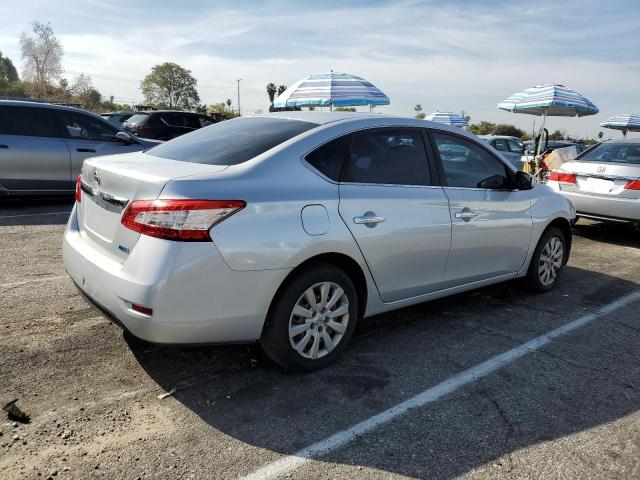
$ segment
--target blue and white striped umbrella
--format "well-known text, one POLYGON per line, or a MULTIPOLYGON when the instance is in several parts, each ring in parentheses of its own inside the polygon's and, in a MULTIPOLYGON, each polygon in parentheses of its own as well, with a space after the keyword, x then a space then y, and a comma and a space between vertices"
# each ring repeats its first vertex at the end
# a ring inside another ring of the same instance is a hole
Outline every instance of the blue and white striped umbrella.
POLYGON ((625 136, 628 131, 636 132, 640 132, 640 115, 632 114, 626 114, 614 115, 610 117, 604 122, 600 123, 600 126, 611 129, 621 130, 625 136))
POLYGON ((497 108, 515 113, 522 113, 536 115, 578 117, 597 114, 599 110, 590 100, 578 93, 562 85, 552 84, 545 84, 536 86, 514 94, 502 102, 498 104, 497 108))
POLYGON ((468 121, 461 115, 456 113, 450 112, 446 112, 436 111, 425 117, 425 120, 427 120, 461 128, 465 128, 469 126, 468 121))
POLYGON ((390 104, 390 99, 371 83, 366 80, 356 76, 344 73, 339 74, 332 71, 326 74, 318 75, 312 75, 297 82, 285 90, 274 102, 274 108, 309 106, 345 106, 386 105, 390 104))

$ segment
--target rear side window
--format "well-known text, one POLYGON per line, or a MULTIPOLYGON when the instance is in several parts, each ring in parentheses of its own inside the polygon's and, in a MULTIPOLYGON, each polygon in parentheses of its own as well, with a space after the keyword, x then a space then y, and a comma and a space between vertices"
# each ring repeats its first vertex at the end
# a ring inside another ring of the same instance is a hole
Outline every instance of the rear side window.
POLYGON ((351 138, 351 135, 346 135, 331 141, 323 145, 312 152, 305 157, 310 164, 327 177, 335 181, 339 181, 344 161, 348 152, 351 138))
POLYGON ((205 129, 199 129, 148 150, 147 154, 159 157, 189 162, 216 165, 233 165, 245 162, 298 135, 318 126, 316 123, 281 118, 267 117, 242 117, 217 123, 205 129))
POLYGON ((430 185, 430 178, 427 155, 422 133, 419 129, 402 130, 390 129, 379 129, 354 134, 346 167, 343 181, 348 182, 382 184, 411 185, 430 185))
POLYGON ((493 142, 493 144, 494 148, 499 151, 503 151, 505 152, 509 151, 509 149, 507 145, 507 141, 503 139, 498 139, 493 142))
POLYGON ((6 106, 0 108, 0 135, 13 135, 28 136, 51 137, 59 137, 61 136, 56 126, 50 110, 45 108, 33 107, 22 107, 6 106))
POLYGON ((133 114, 127 121, 128 123, 133 125, 142 123, 146 121, 149 117, 149 115, 147 114, 133 114))
POLYGON ((200 116, 196 118, 198 118, 199 124, 201 127, 205 127, 214 123, 215 123, 215 120, 212 118, 204 116, 200 116))

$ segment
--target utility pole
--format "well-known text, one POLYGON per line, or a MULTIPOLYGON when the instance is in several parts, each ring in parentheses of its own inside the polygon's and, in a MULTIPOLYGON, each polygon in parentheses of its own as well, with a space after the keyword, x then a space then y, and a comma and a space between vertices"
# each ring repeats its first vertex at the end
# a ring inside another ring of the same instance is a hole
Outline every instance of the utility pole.
POLYGON ((241 116, 240 101, 240 83, 241 79, 237 79, 237 93, 238 111, 238 115, 241 116))

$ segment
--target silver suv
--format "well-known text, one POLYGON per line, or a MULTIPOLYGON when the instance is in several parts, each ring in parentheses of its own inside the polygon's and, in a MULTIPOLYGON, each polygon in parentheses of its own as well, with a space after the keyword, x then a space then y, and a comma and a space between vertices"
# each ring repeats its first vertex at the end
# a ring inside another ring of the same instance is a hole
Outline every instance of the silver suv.
POLYGON ((42 103, 26 101, 0 100, 0 195, 66 194, 74 192, 76 178, 85 159, 93 156, 132 152, 147 149, 159 143, 134 137, 96 115, 74 108, 42 103))

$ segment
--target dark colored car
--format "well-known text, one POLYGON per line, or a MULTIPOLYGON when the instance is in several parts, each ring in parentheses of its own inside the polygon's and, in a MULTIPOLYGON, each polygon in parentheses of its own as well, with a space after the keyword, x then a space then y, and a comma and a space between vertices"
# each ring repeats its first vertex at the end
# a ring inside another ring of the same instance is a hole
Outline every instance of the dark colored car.
POLYGON ((187 112, 173 111, 141 111, 131 116, 123 125, 124 129, 139 137, 161 140, 169 140, 171 139, 217 122, 216 118, 200 114, 187 112))
POLYGON ((137 112, 130 111, 118 111, 116 112, 109 112, 101 113, 100 116, 106 120, 119 127, 127 120, 137 112))

